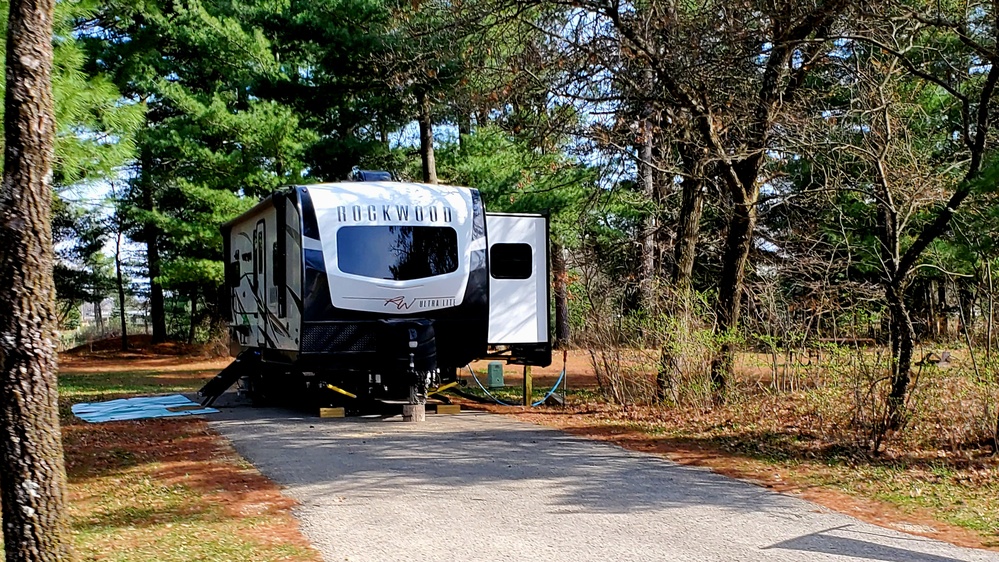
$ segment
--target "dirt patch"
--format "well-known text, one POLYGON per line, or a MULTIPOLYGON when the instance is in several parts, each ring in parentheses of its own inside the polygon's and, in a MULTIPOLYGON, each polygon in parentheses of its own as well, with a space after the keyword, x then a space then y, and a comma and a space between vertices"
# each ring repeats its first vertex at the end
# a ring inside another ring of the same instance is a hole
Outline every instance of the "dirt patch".
POLYGON ((230 357, 214 356, 210 345, 191 345, 174 342, 152 344, 150 336, 140 335, 129 337, 130 347, 125 352, 120 349, 120 341, 116 339, 99 340, 59 354, 59 369, 61 373, 77 373, 152 370, 163 371, 219 371, 234 360, 230 357))
MULTIPOLYGON (((597 381, 589 354, 583 350, 572 350, 567 352, 563 362, 563 352, 553 351, 552 364, 546 367, 532 367, 531 372, 535 387, 552 386, 560 375, 564 365, 567 375, 566 383, 568 388, 597 388, 597 381)), ((504 384, 513 386, 522 384, 523 378, 523 366, 515 365, 504 365, 504 384)), ((490 360, 475 361, 471 365, 480 381, 484 382, 490 360)), ((467 370, 458 374, 467 377, 467 370)))
POLYGON ((209 346, 198 344, 189 344, 173 341, 163 342, 154 344, 150 335, 140 334, 127 336, 128 350, 122 352, 120 338, 109 338, 92 341, 62 352, 66 355, 105 355, 109 357, 121 357, 133 354, 181 356, 190 357, 208 354, 209 346))

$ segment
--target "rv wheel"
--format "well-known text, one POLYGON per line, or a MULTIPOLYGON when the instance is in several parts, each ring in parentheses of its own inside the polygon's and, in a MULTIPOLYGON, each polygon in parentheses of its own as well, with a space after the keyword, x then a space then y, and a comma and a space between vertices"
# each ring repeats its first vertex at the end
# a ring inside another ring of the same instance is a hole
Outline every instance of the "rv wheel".
POLYGON ((255 373, 249 377, 249 386, 247 393, 253 407, 268 407, 278 404, 279 397, 273 382, 273 378, 269 378, 259 373, 255 373))

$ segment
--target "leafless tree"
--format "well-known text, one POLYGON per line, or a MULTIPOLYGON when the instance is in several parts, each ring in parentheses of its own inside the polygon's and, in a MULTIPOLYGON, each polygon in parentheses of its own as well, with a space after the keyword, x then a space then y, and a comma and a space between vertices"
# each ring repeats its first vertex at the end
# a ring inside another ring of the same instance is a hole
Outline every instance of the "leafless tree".
POLYGON ((957 210, 985 178, 993 100, 999 76, 999 55, 994 48, 999 37, 999 13, 993 3, 969 3, 948 7, 935 2, 886 2, 869 5, 856 34, 847 38, 861 42, 872 51, 892 58, 891 75, 874 92, 886 92, 891 80, 898 84, 896 69, 906 72, 914 81, 937 89, 947 100, 931 131, 941 137, 941 147, 931 160, 924 155, 905 155, 917 168, 902 182, 887 169, 895 145, 910 129, 892 126, 892 100, 879 100, 877 93, 868 113, 877 132, 867 137, 876 143, 866 146, 866 158, 874 164, 874 190, 879 212, 878 229, 885 277, 883 283, 890 312, 892 347, 892 386, 889 398, 889 424, 896 427, 903 419, 904 407, 911 378, 915 340, 912 322, 906 307, 905 294, 916 269, 922 265, 926 248, 946 233, 957 210), (918 225, 911 224, 912 211, 921 204, 932 206, 931 217, 918 225), (917 171, 932 166, 933 181, 917 171), (898 188, 910 192, 899 202, 898 188))

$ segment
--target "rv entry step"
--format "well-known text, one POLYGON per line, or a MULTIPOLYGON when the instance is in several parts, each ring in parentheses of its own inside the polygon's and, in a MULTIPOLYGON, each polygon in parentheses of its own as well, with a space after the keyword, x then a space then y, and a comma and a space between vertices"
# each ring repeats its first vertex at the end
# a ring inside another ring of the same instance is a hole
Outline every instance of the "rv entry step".
POLYGON ((254 352, 248 350, 239 354, 234 361, 201 388, 198 393, 202 398, 201 404, 204 406, 210 406, 227 390, 243 376, 249 373, 249 365, 256 362, 254 352))

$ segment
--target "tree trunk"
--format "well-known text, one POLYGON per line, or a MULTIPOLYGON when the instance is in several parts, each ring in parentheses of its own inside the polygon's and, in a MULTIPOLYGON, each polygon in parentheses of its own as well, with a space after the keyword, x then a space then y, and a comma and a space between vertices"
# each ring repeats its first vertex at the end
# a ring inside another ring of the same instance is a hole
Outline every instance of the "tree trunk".
POLYGON ((424 89, 420 88, 416 91, 419 110, 420 150, 421 155, 423 178, 423 183, 438 184, 433 143, 434 142, 430 100, 424 89))
POLYGON ((910 292, 912 299, 912 305, 910 309, 910 314, 914 319, 914 327, 917 337, 924 338, 930 337, 929 329, 931 324, 930 316, 929 312, 932 308, 930 302, 928 285, 925 281, 914 285, 910 292))
POLYGON ((692 288, 692 275, 698 239, 700 219, 702 215, 704 199, 703 192, 703 179, 694 175, 684 178, 681 185, 682 197, 677 236, 674 248, 675 264, 672 282, 678 293, 686 293, 692 288))
POLYGON ((127 320, 124 285, 123 280, 121 253, 121 241, 122 237, 121 228, 119 227, 116 237, 115 259, 116 275, 116 281, 119 305, 119 312, 121 332, 121 351, 128 351, 127 320))
POLYGON ((671 282, 674 292, 671 302, 671 312, 676 320, 675 333, 664 335, 656 381, 656 397, 659 402, 666 402, 675 391, 674 378, 684 370, 684 349, 682 345, 678 345, 688 333, 692 324, 692 275, 699 230, 699 224, 703 209, 703 170, 694 159, 685 157, 684 161, 687 174, 681 183, 682 197, 677 236, 674 245, 674 266, 671 276, 671 282))
POLYGON ((471 133, 471 116, 470 114, 459 109, 460 113, 458 119, 459 147, 465 147, 468 137, 471 133))
MULTIPOLYGON (((653 126, 654 106, 647 100, 642 108, 642 118, 639 124, 638 168, 639 184, 646 203, 649 207, 649 211, 642 226, 641 242, 641 257, 639 287, 641 306, 650 315, 658 312, 657 299, 658 262, 657 258, 658 248, 657 240, 659 207, 656 189, 656 171, 654 165, 655 146, 653 126)), ((655 77, 651 67, 646 67, 643 74, 644 82, 650 90, 654 87, 655 77)))
POLYGON ((152 170, 152 157, 148 148, 144 146, 141 150, 141 176, 139 180, 142 192, 143 210, 150 215, 147 219, 144 228, 147 256, 147 264, 150 289, 149 301, 152 324, 152 343, 160 343, 166 341, 167 337, 165 305, 165 301, 162 286, 158 280, 161 273, 160 260, 158 249, 158 229, 151 215, 155 212, 154 183, 151 178, 152 170))
POLYGON ((155 227, 147 226, 146 231, 146 238, 148 270, 150 289, 150 310, 152 329, 152 343, 164 342, 167 338, 165 302, 162 286, 156 279, 160 276, 160 261, 157 244, 157 236, 155 232, 155 227))
POLYGON ((991 267, 991 261, 985 260, 986 266, 988 289, 988 300, 986 332, 986 361, 991 364, 992 356, 993 324, 994 320, 994 292, 991 267))
POLYGON ((380 114, 377 121, 378 131, 378 135, 380 143, 384 146, 385 149, 390 149, 390 142, 386 124, 385 125, 384 119, 380 114))
POLYGON ((715 333, 723 338, 723 342, 711 365, 711 384, 716 399, 723 400, 728 380, 733 373, 735 348, 730 339, 731 333, 737 329, 741 312, 741 302, 745 269, 752 243, 752 239, 757 217, 756 201, 757 197, 755 192, 735 203, 733 207, 733 216, 729 222, 723 266, 716 309, 717 321, 715 333))
POLYGON ((892 355, 893 361, 891 367, 891 388, 887 403, 886 420, 887 428, 898 429, 902 424, 905 412, 905 402, 911 377, 912 359, 915 339, 913 325, 904 301, 904 290, 897 282, 887 285, 886 292, 886 298, 889 310, 889 325, 892 355))
POLYGON ((196 319, 197 291, 192 289, 190 296, 190 314, 189 331, 187 341, 189 345, 194 343, 196 328, 196 319))
POLYGON ((4 173, 0 196, 0 256, 0 354, 0 492, 6 561, 71 560, 70 537, 65 516, 65 473, 58 414, 55 297, 52 272, 54 260, 50 217, 54 122, 51 87, 53 0, 10 0, 9 11, 6 68, 4 173))
POLYGON ((103 336, 105 331, 103 318, 100 301, 95 301, 92 303, 93 309, 94 319, 97 331, 99 335, 103 336))
POLYGON ((639 286, 642 307, 650 314, 655 310, 656 265, 656 255, 658 248, 656 243, 657 219, 658 210, 655 200, 655 176, 653 164, 653 137, 650 119, 646 118, 641 123, 642 138, 639 150, 639 160, 638 164, 639 182, 647 204, 652 206, 642 226, 641 249, 641 262, 639 286))
POLYGON ((959 332, 970 336, 974 331, 975 321, 975 317, 974 313, 977 296, 967 285, 959 280, 955 280, 954 283, 958 300, 959 310, 967 311, 959 318, 961 328, 959 332))
POLYGON ((553 292, 555 304, 555 348, 561 349, 568 345, 570 338, 570 329, 568 304, 567 269, 565 255, 565 249, 553 241, 551 247, 552 255, 553 292))

